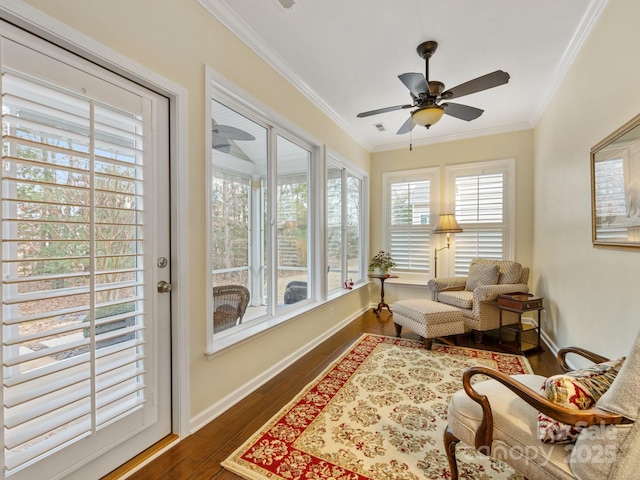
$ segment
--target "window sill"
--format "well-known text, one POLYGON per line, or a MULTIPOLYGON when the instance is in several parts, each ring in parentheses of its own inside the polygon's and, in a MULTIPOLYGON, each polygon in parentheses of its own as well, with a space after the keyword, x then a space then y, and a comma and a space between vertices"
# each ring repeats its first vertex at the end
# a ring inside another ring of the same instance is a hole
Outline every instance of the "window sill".
POLYGON ((364 287, 368 285, 368 281, 363 281, 354 286, 352 290, 345 289, 332 292, 329 296, 327 302, 315 302, 308 300, 300 303, 296 306, 274 316, 257 319, 219 334, 214 339, 213 344, 204 353, 208 360, 210 360, 231 349, 239 346, 250 340, 254 340, 258 336, 273 328, 283 324, 292 319, 326 305, 330 301, 343 296, 364 287))
MULTIPOLYGON (((385 287, 394 285, 401 286, 405 286, 426 287, 430 278, 423 274, 419 275, 399 272, 394 272, 395 275, 398 275, 398 278, 390 278, 385 280, 385 287)), ((371 282, 375 282, 379 284, 379 280, 375 279, 370 279, 371 282)))

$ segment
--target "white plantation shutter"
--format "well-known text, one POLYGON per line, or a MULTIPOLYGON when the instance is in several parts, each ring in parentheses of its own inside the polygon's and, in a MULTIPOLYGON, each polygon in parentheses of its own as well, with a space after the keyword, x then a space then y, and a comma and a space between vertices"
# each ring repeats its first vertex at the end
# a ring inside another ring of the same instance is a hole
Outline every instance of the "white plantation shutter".
POLYGON ((2 180, 3 277, 2 286, 4 431, 5 467, 10 472, 49 453, 94 433, 118 418, 138 410, 145 402, 145 305, 143 265, 146 216, 143 202, 142 123, 140 113, 106 105, 4 67, 2 74, 3 151, 2 180))
POLYGON ((477 257, 493 259, 505 259, 506 247, 506 240, 509 230, 508 216, 506 212, 507 193, 509 190, 506 185, 508 177, 504 169, 495 168, 488 172, 476 173, 468 173, 471 168, 465 172, 461 172, 454 175, 453 184, 455 192, 455 213, 456 219, 464 231, 455 235, 455 261, 454 272, 456 276, 463 276, 467 274, 471 259, 477 257))
POLYGON ((433 173, 424 171, 413 174, 406 172, 398 176, 386 176, 386 189, 388 197, 389 251, 396 265, 395 269, 416 272, 428 272, 430 268, 430 243, 433 226, 431 222, 433 195, 433 173))
POLYGON ((502 259, 503 243, 503 230, 500 228, 492 229, 486 228, 484 229, 472 228, 467 229, 464 225, 462 233, 457 233, 455 239, 456 246, 455 263, 455 276, 466 276, 470 265, 471 259, 478 257, 493 259, 502 259))

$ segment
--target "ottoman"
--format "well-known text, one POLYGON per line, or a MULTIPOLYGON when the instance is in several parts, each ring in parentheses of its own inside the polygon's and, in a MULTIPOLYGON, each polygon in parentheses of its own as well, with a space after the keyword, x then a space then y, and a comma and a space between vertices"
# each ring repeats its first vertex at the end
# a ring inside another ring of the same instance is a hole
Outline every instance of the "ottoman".
POLYGON ((464 324, 462 312, 458 308, 448 305, 425 299, 414 299, 395 302, 393 306, 393 317, 396 329, 397 337, 401 336, 402 327, 406 327, 418 334, 424 339, 424 343, 427 349, 431 349, 433 338, 460 334, 464 334, 464 324))

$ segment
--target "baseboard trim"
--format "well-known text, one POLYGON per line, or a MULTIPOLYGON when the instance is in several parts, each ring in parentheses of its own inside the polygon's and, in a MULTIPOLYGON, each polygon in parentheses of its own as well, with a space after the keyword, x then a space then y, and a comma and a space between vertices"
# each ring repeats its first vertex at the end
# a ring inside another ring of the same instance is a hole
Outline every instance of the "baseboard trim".
POLYGON ((101 480, 120 480, 125 479, 149 463, 172 447, 180 441, 180 437, 175 434, 170 434, 128 461, 102 478, 101 480))
POLYGON ((319 345, 360 316, 371 307, 365 306, 328 330, 323 334, 300 348, 261 374, 226 396, 199 414, 193 417, 191 421, 191 435, 202 428, 223 413, 290 366, 305 355, 311 350, 319 345))

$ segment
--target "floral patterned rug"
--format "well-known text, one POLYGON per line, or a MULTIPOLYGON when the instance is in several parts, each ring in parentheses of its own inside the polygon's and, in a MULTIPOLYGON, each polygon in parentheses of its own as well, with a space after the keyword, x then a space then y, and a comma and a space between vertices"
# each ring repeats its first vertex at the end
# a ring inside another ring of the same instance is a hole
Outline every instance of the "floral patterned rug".
MULTIPOLYGON (((339 359, 328 368, 254 435, 221 464, 227 469, 250 480, 276 479, 299 480, 353 480, 374 479, 378 480, 449 479, 450 475, 442 440, 449 400, 452 394, 462 387, 462 373, 468 366, 480 364, 495 368, 507 374, 533 373, 525 357, 473 349, 434 344, 431 351, 425 349, 421 342, 369 334, 365 334, 339 359)), ((460 477, 467 480, 494 479, 522 479, 510 467, 486 457, 459 443, 457 452, 460 477)))

